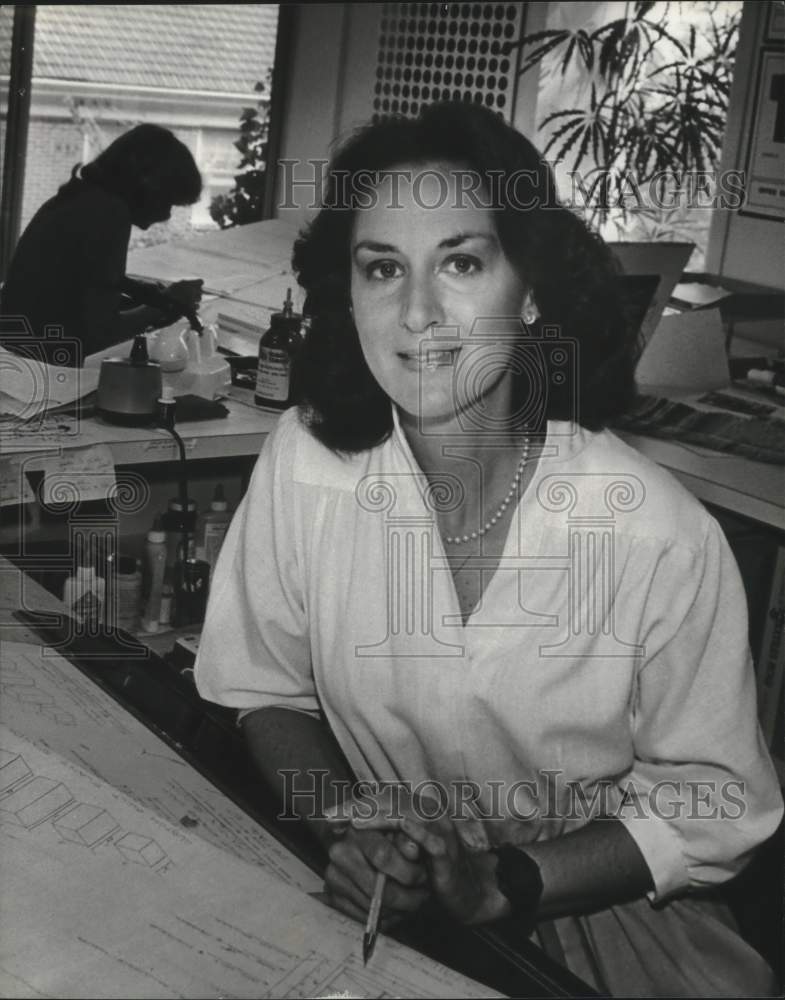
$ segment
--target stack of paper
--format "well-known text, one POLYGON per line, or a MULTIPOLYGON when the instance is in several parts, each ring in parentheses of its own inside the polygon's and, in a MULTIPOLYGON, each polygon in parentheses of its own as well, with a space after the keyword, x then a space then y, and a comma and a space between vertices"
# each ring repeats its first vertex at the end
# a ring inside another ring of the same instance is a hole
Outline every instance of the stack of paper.
POLYGON ((12 353, 0 347, 0 382, 2 386, 0 393, 0 415, 13 416, 25 421, 46 411, 72 403, 96 389, 98 381, 99 371, 49 365, 31 357, 12 353))

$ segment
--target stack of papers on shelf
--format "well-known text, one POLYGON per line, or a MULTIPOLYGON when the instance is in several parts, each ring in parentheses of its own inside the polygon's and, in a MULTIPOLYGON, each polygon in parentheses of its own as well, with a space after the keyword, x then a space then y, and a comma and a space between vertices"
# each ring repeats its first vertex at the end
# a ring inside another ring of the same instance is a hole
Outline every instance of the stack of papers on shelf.
POLYGON ((733 294, 729 291, 721 287, 699 282, 680 282, 674 287, 670 301, 677 305, 682 309, 702 309, 716 305, 733 294))
POLYGON ((773 465, 785 465, 785 410, 776 404, 763 401, 759 396, 732 387, 724 390, 687 395, 673 394, 670 398, 664 395, 641 395, 633 411, 616 422, 616 427, 624 431, 651 437, 687 443, 773 465))

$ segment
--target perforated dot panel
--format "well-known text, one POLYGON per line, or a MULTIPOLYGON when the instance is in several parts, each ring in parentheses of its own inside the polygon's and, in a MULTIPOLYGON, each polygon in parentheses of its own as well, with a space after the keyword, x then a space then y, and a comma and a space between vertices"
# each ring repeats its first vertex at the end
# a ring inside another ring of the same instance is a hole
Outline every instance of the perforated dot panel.
POLYGON ((379 40, 374 102, 374 120, 392 112, 415 117, 423 104, 441 100, 459 100, 484 104, 493 109, 509 121, 512 114, 519 48, 508 52, 508 45, 520 36, 525 4, 462 3, 385 3, 383 7, 379 40))

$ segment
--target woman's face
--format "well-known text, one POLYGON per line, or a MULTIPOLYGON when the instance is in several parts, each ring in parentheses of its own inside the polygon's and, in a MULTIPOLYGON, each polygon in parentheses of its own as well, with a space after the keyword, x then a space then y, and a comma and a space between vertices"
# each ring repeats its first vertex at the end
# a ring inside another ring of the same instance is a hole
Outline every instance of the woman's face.
POLYGON ((153 187, 146 187, 141 190, 134 203, 131 212, 133 225, 141 229, 146 230, 152 225, 169 220, 171 216, 172 204, 170 197, 153 187))
POLYGON ((512 354, 528 289, 502 249, 491 211, 472 203, 465 195, 461 201, 458 179, 448 165, 400 167, 401 174, 409 170, 414 183, 400 182, 393 200, 389 182, 378 185, 373 207, 356 211, 351 248, 351 291, 354 319, 366 361, 377 382, 405 414, 449 431, 459 414, 471 411, 489 416, 495 425, 511 412, 512 354))

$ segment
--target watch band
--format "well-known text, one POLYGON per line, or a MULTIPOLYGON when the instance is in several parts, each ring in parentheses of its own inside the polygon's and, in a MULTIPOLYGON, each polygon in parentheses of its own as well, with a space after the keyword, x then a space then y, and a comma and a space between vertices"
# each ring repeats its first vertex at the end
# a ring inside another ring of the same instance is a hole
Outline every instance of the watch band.
POLYGON ((513 918, 524 923, 528 935, 536 925, 539 905, 543 890, 543 883, 539 867, 533 858, 521 849, 508 844, 491 849, 497 858, 496 878, 499 890, 510 903, 513 918))

